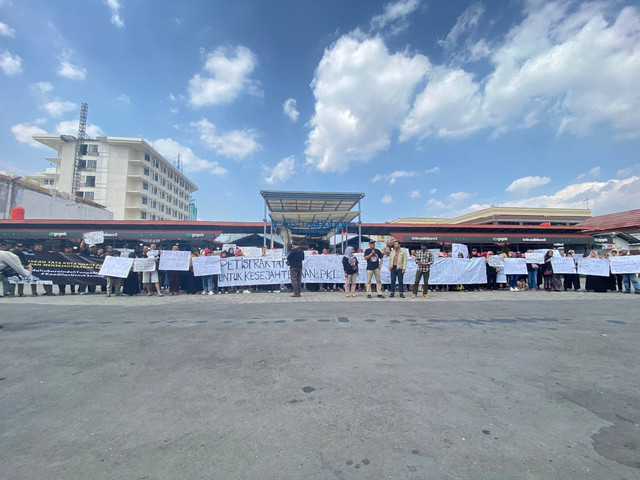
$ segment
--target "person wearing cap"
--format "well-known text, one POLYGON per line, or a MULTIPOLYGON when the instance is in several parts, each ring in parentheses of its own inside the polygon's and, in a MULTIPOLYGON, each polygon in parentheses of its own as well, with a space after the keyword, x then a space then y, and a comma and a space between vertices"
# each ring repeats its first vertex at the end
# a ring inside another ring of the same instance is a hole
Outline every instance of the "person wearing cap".
POLYGON ((364 253, 364 258, 367 262, 366 273, 366 288, 367 298, 371 298, 372 289, 371 288, 371 281, 373 276, 375 276, 376 282, 377 298, 385 298, 382 294, 382 286, 380 272, 380 268, 383 257, 383 255, 381 251, 375 247, 375 241, 370 241, 369 246, 364 253))
POLYGON ((292 243, 291 246, 292 247, 287 256, 286 264, 290 267, 290 275, 293 292, 290 297, 301 297, 302 275, 302 270, 304 258, 304 252, 296 243, 292 243))
MULTIPOLYGON (((214 275, 206 275, 202 277, 202 289, 203 287, 202 295, 214 295, 214 275)), ((209 257, 213 255, 213 252, 208 248, 204 250, 203 254, 205 257, 209 257)), ((217 282, 216 283, 215 287, 217 291, 217 282)))

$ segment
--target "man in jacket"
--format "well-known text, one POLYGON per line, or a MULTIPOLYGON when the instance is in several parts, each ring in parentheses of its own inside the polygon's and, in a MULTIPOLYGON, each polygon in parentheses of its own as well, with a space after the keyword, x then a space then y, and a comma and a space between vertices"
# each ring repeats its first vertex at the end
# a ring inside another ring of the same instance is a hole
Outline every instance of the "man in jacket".
POLYGON ((390 297, 395 297, 396 279, 397 279, 400 298, 404 298, 404 288, 403 277, 406 270, 407 260, 407 254, 406 250, 402 249, 399 242, 395 241, 393 245, 394 247, 391 251, 389 257, 388 266, 391 277, 391 282, 390 297))
POLYGON ((287 256, 287 264, 290 268, 290 274, 293 292, 290 297, 301 297, 302 269, 304 257, 304 251, 296 244, 292 242, 291 247, 292 247, 287 256))

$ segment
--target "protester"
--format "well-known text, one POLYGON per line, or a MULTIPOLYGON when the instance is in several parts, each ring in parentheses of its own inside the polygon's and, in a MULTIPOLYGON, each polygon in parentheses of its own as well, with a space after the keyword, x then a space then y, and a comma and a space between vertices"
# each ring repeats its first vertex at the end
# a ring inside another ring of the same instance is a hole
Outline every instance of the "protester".
MULTIPOLYGON (((577 273, 571 274, 564 274, 564 290, 566 291, 573 288, 576 292, 580 290, 580 279, 577 273)), ((566 255, 567 258, 573 258, 574 250, 569 250, 566 255)), ((575 268, 575 262, 574 264, 574 270, 575 268)))
POLYGON ((358 261, 353 252, 354 248, 350 245, 346 250, 342 260, 345 277, 345 283, 344 288, 346 297, 356 297, 356 290, 358 271, 358 261))
POLYGON ((292 247, 287 256, 286 264, 290 267, 290 275, 293 292, 290 296, 293 297, 301 297, 302 268, 304 259, 304 252, 296 243, 292 243, 291 246, 292 247))
POLYGON ((400 298, 404 298, 404 286, 403 277, 406 270, 407 262, 407 254, 406 250, 402 249, 399 242, 395 241, 393 245, 395 247, 390 251, 388 263, 388 268, 390 272, 391 279, 390 294, 390 298, 395 296, 396 282, 397 281, 400 298))
POLYGON ((430 268, 434 261, 433 255, 427 248, 427 243, 421 243, 421 249, 416 252, 415 259, 417 266, 417 270, 413 288, 412 298, 416 298, 417 296, 420 280, 423 279, 423 297, 428 299, 428 288, 429 284, 430 268))
MULTIPOLYGON (((179 295, 180 287, 182 272, 178 271, 171 270, 167 272, 169 283, 169 289, 170 295, 179 295)), ((175 245, 172 247, 172 251, 179 251, 179 245, 175 245)))
MULTIPOLYGON (((33 268, 29 265, 23 266, 19 257, 15 254, 5 250, 0 250, 0 276, 6 278, 16 276, 21 276, 25 278, 29 277, 33 268)), ((3 290, 3 296, 6 296, 5 290, 3 290)))
MULTIPOLYGON (((526 266, 527 266, 528 288, 532 291, 537 291, 538 287, 538 276, 539 264, 535 263, 527 263, 526 266)), ((528 249, 526 253, 534 253, 532 249, 528 249)))
MULTIPOLYGON (((106 296, 110 298, 113 292, 117 296, 122 296, 121 289, 123 281, 123 278, 110 276, 106 276, 107 281, 106 286, 106 296)), ((117 250, 112 251, 110 256, 116 258, 120 258, 121 253, 117 250)))
POLYGON ((372 298, 372 290, 371 286, 372 276, 373 278, 375 275, 377 296, 379 298, 385 298, 382 294, 382 286, 380 272, 380 267, 383 257, 383 255, 381 251, 375 247, 375 241, 370 241, 369 246, 364 253, 364 258, 367 262, 366 273, 366 288, 367 298, 372 298))
MULTIPOLYGON (((124 279, 122 293, 126 295, 132 296, 136 295, 140 292, 139 283, 139 273, 134 271, 133 264, 126 279, 124 279)), ((128 258, 136 258, 135 251, 128 254, 128 258)))
MULTIPOLYGON (((594 275, 587 275, 585 288, 587 291, 591 291, 603 293, 606 292, 606 286, 605 277, 594 275)), ((587 258, 599 259, 598 253, 594 250, 592 250, 587 258)))
POLYGON ((160 253, 157 249, 155 244, 151 244, 147 250, 146 245, 143 250, 143 258, 154 258, 155 262, 155 270, 143 272, 143 283, 145 284, 148 296, 152 296, 152 284, 156 287, 157 296, 164 296, 161 292, 159 283, 158 270, 158 264, 160 253))
MULTIPOLYGON (((202 277, 202 295, 214 295, 214 275, 206 275, 202 277)), ((209 257, 213 255, 213 252, 208 248, 204 250, 204 256, 209 257)), ((217 281, 215 287, 217 291, 217 281)))
MULTIPOLYGON (((637 273, 631 273, 629 274, 622 274, 623 283, 624 289, 624 293, 628 294, 631 293, 631 284, 634 288, 635 294, 640 294, 640 283, 638 282, 637 273)), ((619 253, 620 256, 627 256, 629 252, 625 249, 621 249, 619 253)))

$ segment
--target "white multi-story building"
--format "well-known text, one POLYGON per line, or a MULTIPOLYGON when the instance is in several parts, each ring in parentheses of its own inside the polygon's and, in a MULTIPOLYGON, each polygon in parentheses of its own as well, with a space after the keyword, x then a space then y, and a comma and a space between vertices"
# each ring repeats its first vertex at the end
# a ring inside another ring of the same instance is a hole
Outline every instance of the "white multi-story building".
POLYGON ((197 188, 181 171, 141 138, 102 137, 81 140, 78 175, 74 178, 74 164, 78 139, 69 135, 40 134, 32 136, 35 140, 55 150, 58 156, 45 158, 56 165, 55 169, 50 168, 45 172, 27 176, 31 180, 44 187, 71 194, 76 180, 76 195, 103 205, 114 214, 114 220, 194 220, 195 209, 191 195, 197 188))

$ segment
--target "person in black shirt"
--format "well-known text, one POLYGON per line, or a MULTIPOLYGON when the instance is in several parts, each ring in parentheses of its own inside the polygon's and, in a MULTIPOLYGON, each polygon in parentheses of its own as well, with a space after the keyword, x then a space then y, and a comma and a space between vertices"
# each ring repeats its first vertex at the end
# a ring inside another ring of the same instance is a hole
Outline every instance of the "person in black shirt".
POLYGON ((366 273, 367 274, 366 281, 366 286, 367 298, 371 298, 371 280, 375 274, 377 295, 378 298, 385 298, 382 294, 382 287, 380 273, 380 266, 382 261, 383 255, 381 251, 375 247, 375 241, 370 241, 369 246, 364 253, 364 258, 367 262, 366 273))
POLYGON ((304 259, 304 251, 296 244, 292 243, 291 247, 292 247, 287 256, 287 264, 290 268, 290 274, 293 291, 291 295, 293 297, 301 297, 302 264, 304 259))

